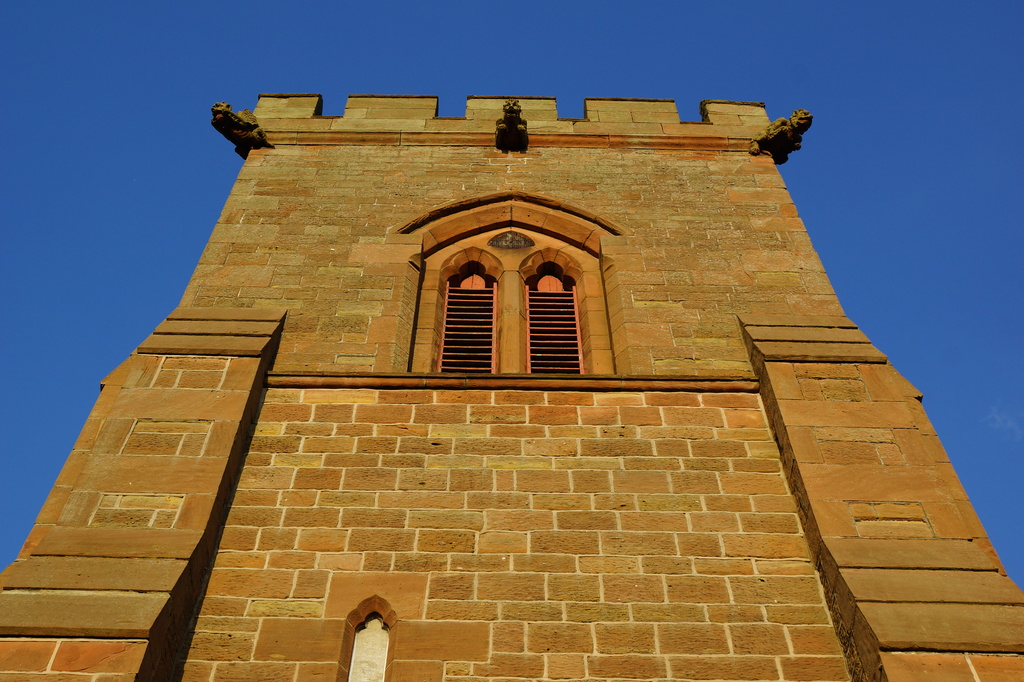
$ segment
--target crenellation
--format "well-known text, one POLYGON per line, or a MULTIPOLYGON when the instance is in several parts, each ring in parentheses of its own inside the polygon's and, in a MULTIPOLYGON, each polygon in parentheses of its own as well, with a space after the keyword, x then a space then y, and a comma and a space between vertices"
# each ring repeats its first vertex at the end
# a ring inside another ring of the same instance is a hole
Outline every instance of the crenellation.
POLYGON ((700 112, 702 121, 718 124, 733 125, 740 123, 764 126, 770 121, 764 111, 765 105, 760 102, 742 102, 723 100, 703 100, 700 104, 700 112))
POLYGON ((667 123, 676 124, 680 122, 674 99, 634 99, 612 98, 585 98, 584 103, 584 119, 590 122, 613 123, 667 123))
POLYGON ((509 99, 516 99, 523 108, 523 117, 529 121, 532 130, 533 121, 553 121, 558 119, 556 103, 556 97, 510 97, 468 96, 466 107, 466 120, 480 119, 493 125, 496 119, 501 118, 503 105, 509 99))
MULTIPOLYGON (((437 96, 417 96, 349 95, 343 116, 321 116, 322 98, 318 95, 261 94, 255 113, 275 144, 374 144, 389 139, 395 144, 457 144, 460 138, 464 144, 488 145, 508 97, 468 96, 466 102, 466 114, 462 117, 439 117, 437 96), (401 133, 395 138, 361 137, 373 134, 401 133), (446 137, 415 137, 416 133, 442 135, 446 137)), ((689 122, 680 120, 675 101, 670 99, 588 98, 584 100, 584 118, 559 118, 555 97, 519 97, 523 118, 527 121, 530 134, 539 136, 534 143, 545 146, 559 143, 557 138, 546 139, 542 136, 627 136, 618 144, 633 145, 644 137, 695 138, 691 145, 701 146, 716 138, 750 138, 768 123, 762 104, 708 100, 701 103, 701 121, 689 122)), ((592 144, 581 140, 576 144, 592 144)))
POLYGON ((254 110, 254 114, 258 117, 275 118, 304 118, 322 115, 323 100, 322 95, 313 93, 309 94, 278 94, 260 94, 257 106, 254 110))

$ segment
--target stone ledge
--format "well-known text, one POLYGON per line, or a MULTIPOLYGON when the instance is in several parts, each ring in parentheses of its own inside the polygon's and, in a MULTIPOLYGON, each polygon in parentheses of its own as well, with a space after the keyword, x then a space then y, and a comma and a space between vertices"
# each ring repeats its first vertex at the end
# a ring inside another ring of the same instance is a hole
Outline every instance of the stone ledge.
POLYGON ((268 337, 274 334, 277 329, 279 320, 267 321, 252 321, 230 320, 221 321, 211 320, 169 319, 157 326, 155 333, 169 335, 203 335, 226 336, 259 337, 268 337))
POLYGON ((828 549, 838 566, 854 568, 950 569, 978 571, 994 571, 998 568, 984 551, 976 543, 964 540, 837 538, 828 538, 826 542, 828 549))
POLYGON ((322 372, 271 372, 268 376, 268 388, 333 388, 422 389, 470 389, 568 391, 652 391, 733 392, 756 393, 759 389, 759 384, 741 373, 709 377, 687 379, 652 376, 633 377, 589 375, 548 375, 412 374, 329 374, 322 372))
POLYGON ((854 568, 843 571, 843 577, 858 602, 922 602, 1024 605, 1024 595, 1011 579, 993 571, 989 572, 946 570, 911 570, 895 569, 854 568))
POLYGON ((192 556, 203 534, 200 530, 112 528, 78 528, 52 527, 34 549, 33 555, 68 556, 188 559, 192 556))
POLYGON ((50 556, 32 556, 25 560, 16 562, 3 571, 2 585, 6 588, 101 590, 171 592, 184 567, 185 561, 169 559, 50 556))
POLYGON ((792 326, 857 329, 857 326, 848 317, 842 316, 767 314, 745 314, 738 316, 741 323, 745 326, 765 327, 770 326, 792 326))
POLYGON ((827 328, 789 325, 785 326, 759 326, 749 325, 744 328, 754 341, 787 342, 805 342, 845 344, 870 344, 870 339, 857 328, 827 328))
POLYGON ((138 353, 152 355, 197 355, 259 357, 267 343, 267 337, 169 334, 163 333, 154 333, 138 347, 138 353))
MULTIPOLYGON (((534 133, 530 134, 530 148, 627 148, 738 152, 747 155, 751 136, 757 132, 753 127, 732 126, 720 136, 679 134, 665 124, 661 125, 662 133, 656 131, 636 132, 624 128, 618 129, 607 123, 602 129, 584 132, 534 133)), ((483 147, 494 151, 493 133, 476 131, 417 131, 398 129, 366 130, 296 130, 286 118, 268 121, 266 132, 269 140, 276 146, 301 145, 332 146, 350 145, 425 146, 450 146, 483 147)), ((513 155, 528 155, 528 152, 509 152, 513 155)))
POLYGON ((872 345, 867 337, 846 316, 811 316, 752 314, 737 316, 743 331, 744 341, 751 353, 753 361, 757 364, 768 362, 817 362, 883 364, 888 362, 888 357, 872 345))
POLYGON ((167 316, 167 320, 250 321, 280 322, 286 313, 284 309, 237 308, 196 307, 178 307, 167 316))
POLYGON ((869 343, 792 342, 788 341, 761 341, 754 344, 767 362, 830 362, 853 363, 886 363, 888 357, 869 343))
POLYGON ((886 650, 923 650, 1000 653, 1024 653, 1024 607, 993 605, 865 602, 858 605, 876 635, 882 648, 886 650))
POLYGON ((138 348, 137 353, 149 355, 201 355, 247 357, 258 357, 273 350, 273 339, 280 329, 286 314, 284 310, 268 309, 178 308, 170 314, 138 348))
POLYGON ((91 592, 63 590, 55 591, 23 591, 5 590, 0 596, 0 635, 67 637, 149 638, 154 625, 169 603, 168 593, 91 592))

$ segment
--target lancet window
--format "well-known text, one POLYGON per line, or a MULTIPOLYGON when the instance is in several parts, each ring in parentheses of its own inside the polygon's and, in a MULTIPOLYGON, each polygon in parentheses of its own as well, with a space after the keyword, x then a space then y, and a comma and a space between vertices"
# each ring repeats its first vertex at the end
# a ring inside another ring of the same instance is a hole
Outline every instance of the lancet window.
POLYGON ((575 280, 562 274, 562 268, 551 262, 545 262, 538 273, 526 281, 527 343, 527 373, 584 373, 575 280))
POLYGON ((377 613, 372 613, 355 629, 351 660, 349 666, 348 682, 384 682, 387 664, 387 657, 390 637, 389 628, 385 625, 383 617, 377 613))
POLYGON ((493 373, 497 370, 496 340, 497 306, 497 284, 494 277, 487 275, 479 262, 469 261, 445 282, 443 321, 443 330, 438 356, 437 371, 446 372, 493 373))

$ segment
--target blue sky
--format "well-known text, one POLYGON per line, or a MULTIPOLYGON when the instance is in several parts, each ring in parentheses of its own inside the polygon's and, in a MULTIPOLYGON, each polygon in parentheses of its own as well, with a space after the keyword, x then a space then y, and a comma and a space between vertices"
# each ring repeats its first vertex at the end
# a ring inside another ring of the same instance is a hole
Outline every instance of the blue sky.
POLYGON ((325 114, 341 115, 347 93, 439 95, 441 115, 463 115, 466 95, 557 96, 560 116, 581 116, 584 97, 674 97, 683 120, 697 120, 700 99, 764 101, 773 119, 801 106, 815 114, 814 126, 782 172, 847 313, 925 395, 925 406, 1010 574, 1024 584, 1020 497, 1024 481, 1024 375, 1020 360, 1023 229, 1019 204, 1024 175, 1018 156, 1024 58, 1019 35, 1024 5, 1008 2, 922 3, 606 2, 342 2, 135 3, 8 2, 0 12, 0 40, 4 161, 0 169, 5 243, 0 270, 7 299, 4 332, 6 436, 0 450, 6 474, 0 481, 0 566, 13 559, 97 395, 98 384, 176 305, 241 164, 229 145, 209 126, 209 106, 217 100, 252 109, 260 92, 321 92, 325 114))

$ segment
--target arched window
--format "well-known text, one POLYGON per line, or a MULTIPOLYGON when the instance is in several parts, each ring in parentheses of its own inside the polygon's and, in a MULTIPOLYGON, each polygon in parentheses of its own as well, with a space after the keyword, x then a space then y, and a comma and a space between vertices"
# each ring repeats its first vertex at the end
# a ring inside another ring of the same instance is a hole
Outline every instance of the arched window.
POLYGON ((413 364, 413 370, 459 373, 535 373, 556 374, 611 373, 606 307, 597 259, 583 250, 545 235, 527 235, 507 228, 470 236, 426 258, 413 364), (424 367, 425 356, 431 363, 424 367))
POLYGON ((384 682, 387 666, 390 635, 389 630, 380 614, 373 612, 355 629, 351 658, 349 665, 348 682, 384 682))
POLYGON ((397 615, 387 602, 377 594, 362 601, 349 614, 346 621, 339 663, 340 670, 338 680, 349 682, 384 682, 389 672, 389 666, 393 655, 391 638, 392 630, 398 621, 397 615))
POLYGON ((563 273, 563 269, 556 263, 547 261, 540 266, 536 274, 526 280, 527 342, 527 373, 584 373, 575 280, 563 273))
POLYGON ((553 200, 512 192, 454 202, 424 214, 398 230, 396 237, 422 231, 422 260, 416 264, 421 276, 418 295, 412 307, 413 342, 408 367, 413 372, 492 373, 584 373, 611 374, 615 372, 611 324, 623 325, 622 318, 611 319, 605 288, 605 269, 615 270, 602 255, 602 238, 622 235, 623 229, 587 212, 553 200))
POLYGON ((438 358, 437 370, 443 372, 492 373, 496 371, 496 335, 497 309, 496 280, 486 273, 482 263, 470 260, 446 281, 444 297, 443 329, 438 358))

